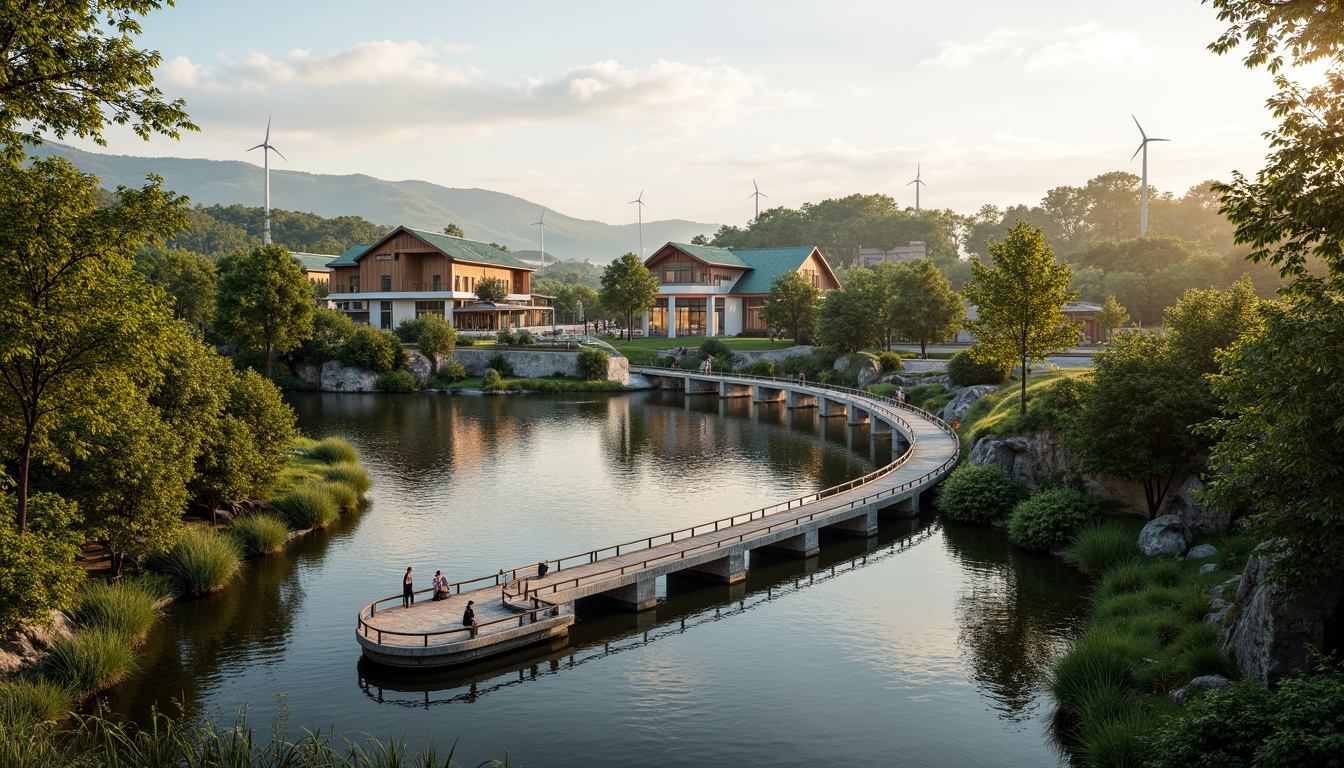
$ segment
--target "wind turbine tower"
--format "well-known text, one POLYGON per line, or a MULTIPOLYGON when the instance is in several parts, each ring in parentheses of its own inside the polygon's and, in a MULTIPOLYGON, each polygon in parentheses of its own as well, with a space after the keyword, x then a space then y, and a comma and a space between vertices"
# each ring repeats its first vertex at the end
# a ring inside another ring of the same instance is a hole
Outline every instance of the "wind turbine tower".
POLYGON ((270 119, 269 116, 264 142, 248 149, 248 152, 259 148, 263 149, 264 183, 265 192, 264 199, 264 213, 263 246, 271 246, 270 197, 269 168, 269 154, 272 150, 283 159, 287 160, 280 151, 269 143, 270 119))
POLYGON ((1141 186, 1141 236, 1146 235, 1147 223, 1148 197, 1149 191, 1147 176, 1147 146, 1150 141, 1170 141, 1169 139, 1159 138, 1148 138, 1134 115, 1131 115, 1139 130, 1142 138, 1141 143, 1135 153, 1131 157, 1131 162, 1141 151, 1143 155, 1141 186))
POLYGON ((768 195, 761 193, 755 179, 753 180, 754 193, 748 197, 755 197, 755 217, 752 222, 759 221, 759 200, 762 196, 768 199, 768 195))
POLYGON ((639 256, 642 261, 644 252, 642 242, 642 209, 645 205, 642 200, 643 188, 636 200, 631 201, 627 204, 637 204, 639 231, 639 256))
POLYGON ((913 183, 916 187, 916 212, 917 216, 920 215, 920 186, 927 186, 921 179, 921 169, 919 164, 917 164, 917 175, 915 180, 907 183, 907 187, 913 183))
POLYGON ((531 225, 535 226, 539 226, 540 238, 541 260, 541 268, 540 272, 544 277, 546 262, 546 257, 544 247, 544 234, 546 227, 544 223, 544 215, 547 210, 543 207, 539 220, 531 225))

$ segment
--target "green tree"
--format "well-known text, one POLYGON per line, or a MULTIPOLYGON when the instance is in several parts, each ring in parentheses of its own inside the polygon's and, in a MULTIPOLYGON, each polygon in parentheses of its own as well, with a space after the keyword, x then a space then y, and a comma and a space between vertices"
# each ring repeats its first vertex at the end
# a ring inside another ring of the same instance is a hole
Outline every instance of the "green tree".
POLYGON ((263 496, 271 489, 278 472, 279 465, 294 436, 295 414, 283 401, 279 389, 249 368, 235 373, 228 385, 228 398, 215 430, 208 434, 196 462, 196 472, 190 487, 193 496, 211 509, 212 522, 220 505, 263 496))
POLYGON ((777 277, 772 283, 769 294, 760 310, 760 319, 769 327, 779 329, 799 343, 804 343, 816 326, 821 302, 821 291, 798 272, 791 271, 777 277))
POLYGON ((1131 319, 1123 306, 1118 303, 1114 294, 1109 294, 1106 299, 1096 317, 1099 327, 1106 333, 1108 339, 1112 330, 1121 328, 1131 319))
POLYGON ((885 310, 896 335, 920 344, 921 357, 927 358, 927 344, 942 342, 955 335, 965 316, 962 300, 931 260, 923 259, 902 266, 895 276, 892 293, 885 310))
MULTIPOLYGON (((848 286, 827 293, 820 309, 817 325, 818 340, 825 346, 846 353, 856 352, 874 343, 877 339, 877 330, 873 321, 875 308, 872 296, 861 289, 848 286)), ((867 270, 853 270, 858 273, 867 270)))
POLYGON ((1180 300, 1165 312, 1166 327, 1172 332, 1173 351, 1179 359, 1200 374, 1212 374, 1218 372, 1217 353, 1231 347, 1244 333, 1257 329, 1260 324, 1259 306, 1262 302, 1256 295, 1252 281, 1244 277, 1227 290, 1187 290, 1180 300))
POLYGON ((31 530, 24 533, 17 531, 15 497, 0 497, 0 633, 7 633, 21 622, 47 623, 52 610, 70 608, 79 585, 84 579, 83 569, 77 561, 82 536, 77 529, 78 511, 75 504, 54 494, 34 494, 30 501, 31 530))
POLYGON ((154 70, 161 62, 158 52, 137 49, 136 37, 141 32, 140 18, 161 6, 160 0, 102 0, 95 4, 63 2, 10 4, 0 21, 0 39, 7 41, 0 49, 0 139, 6 159, 15 164, 23 157, 25 144, 39 144, 47 132, 59 139, 71 134, 104 145, 103 132, 109 122, 126 126, 146 140, 153 132, 177 138, 181 130, 199 130, 189 120, 181 100, 165 102, 162 92, 152 86, 154 70))
POLYGON ((420 352, 427 356, 431 363, 433 373, 438 373, 439 359, 451 356, 455 348, 457 337, 456 329, 443 317, 437 314, 428 314, 421 317, 423 324, 420 332, 418 345, 420 352))
POLYGON ((1080 407, 1067 427, 1067 444, 1079 455, 1084 471, 1115 476, 1142 482, 1150 518, 1156 515, 1173 483, 1191 471, 1194 458, 1208 443, 1194 433, 1194 427, 1216 414, 1216 403, 1205 379, 1176 354, 1171 336, 1127 331, 1113 338, 1109 348, 1094 358, 1096 369, 1092 382, 1082 392, 1080 407))
POLYGON ((59 467, 88 449, 78 437, 53 433, 62 425, 77 420, 87 424, 91 433, 107 428, 109 416, 107 404, 125 398, 158 370, 155 343, 171 320, 159 295, 135 275, 132 267, 135 250, 153 237, 172 231, 182 221, 181 200, 160 188, 156 179, 141 190, 120 189, 114 205, 99 208, 95 201, 96 180, 82 175, 64 159, 36 160, 28 169, 0 163, 0 451, 15 461, 17 476, 15 525, 25 531, 30 466, 35 457, 59 467))
POLYGON ((502 278, 487 277, 477 281, 475 293, 479 300, 483 302, 502 303, 507 299, 508 285, 502 278))
POLYGON ((1019 221, 1008 233, 1006 241, 989 245, 994 267, 990 268, 978 263, 972 265, 973 281, 965 286, 965 297, 978 308, 978 319, 966 322, 966 328, 978 337, 971 351, 975 358, 1018 363, 1022 368, 1020 406, 1023 413, 1027 410, 1026 390, 1030 366, 1033 361, 1045 359, 1050 353, 1071 347, 1079 339, 1079 325, 1066 321, 1061 313, 1062 306, 1077 295, 1067 289, 1072 271, 1068 265, 1055 263, 1050 247, 1044 243, 1041 229, 1019 221))
POLYGON ((443 234, 460 238, 465 238, 465 232, 460 226, 455 223, 450 222, 443 230, 443 234))
POLYGON ((556 294, 555 311, 556 317, 560 319, 569 318, 574 322, 579 322, 585 319, 597 319, 602 317, 603 313, 601 301, 598 291, 588 285, 580 284, 562 284, 556 294))
POLYGON ((396 335, 392 333, 361 324, 350 334, 337 351, 337 359, 346 366, 359 368, 377 373, 382 373, 403 367, 406 361, 406 354, 396 335))
POLYGON ((242 348, 263 350, 266 358, 266 376, 271 376, 273 351, 286 352, 294 349, 312 333, 313 290, 303 267, 283 246, 272 245, 225 257, 219 264, 214 328, 228 341, 242 348))
POLYGON ((602 306, 615 315, 624 317, 627 340, 631 337, 633 317, 635 313, 641 313, 653 305, 658 293, 658 281, 634 253, 626 253, 618 259, 612 261, 602 273, 600 296, 602 306))
POLYGON ((174 318, 202 331, 209 323, 214 312, 216 272, 215 263, 200 255, 184 249, 171 249, 155 246, 143 249, 136 257, 135 267, 149 283, 162 288, 168 297, 174 318))
POLYGON ((319 364, 336 358, 342 345, 356 330, 355 324, 345 313, 322 306, 316 306, 313 311, 311 319, 311 333, 301 344, 292 357, 305 362, 319 364))

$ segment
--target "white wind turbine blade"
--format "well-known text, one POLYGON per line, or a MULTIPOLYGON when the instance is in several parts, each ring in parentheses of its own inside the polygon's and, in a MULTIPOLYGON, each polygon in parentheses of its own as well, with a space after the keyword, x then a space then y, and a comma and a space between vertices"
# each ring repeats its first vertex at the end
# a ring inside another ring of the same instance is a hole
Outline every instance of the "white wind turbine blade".
POLYGON ((1132 114, 1131 116, 1139 130, 1141 134, 1142 139, 1146 142, 1148 138, 1141 125, 1137 120, 1136 116, 1132 114))

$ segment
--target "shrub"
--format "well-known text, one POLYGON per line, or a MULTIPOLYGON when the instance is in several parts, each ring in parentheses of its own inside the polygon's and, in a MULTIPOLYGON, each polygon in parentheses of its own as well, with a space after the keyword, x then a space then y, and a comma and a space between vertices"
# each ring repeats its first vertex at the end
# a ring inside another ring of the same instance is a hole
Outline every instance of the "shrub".
POLYGON ((468 372, 462 364, 455 360, 449 360, 439 366, 438 370, 427 383, 431 387, 440 388, 461 382, 468 377, 468 372))
POLYGON ((94 693, 116 684, 135 668, 134 649, 124 634, 105 628, 89 628, 69 637, 61 637, 56 640, 43 664, 44 677, 80 692, 94 693))
POLYGON ((318 489, 329 495, 341 511, 348 512, 354 511, 358 507, 360 495, 353 486, 340 482, 326 482, 315 485, 318 489))
POLYGON ((724 357, 731 357, 732 353, 731 349, 726 343, 719 339, 713 338, 706 338, 699 346, 699 351, 702 357, 709 357, 713 358, 724 357))
POLYGON ((150 584, 142 581, 126 580, 120 583, 94 582, 85 586, 77 596, 72 615, 82 629, 102 628, 118 633, 127 638, 138 638, 150 629, 159 616, 158 603, 161 596, 150 584))
POLYGON ((1018 545, 1029 549, 1053 551, 1068 545, 1078 531, 1096 516, 1098 509, 1097 501, 1087 494, 1069 489, 1059 489, 1040 492, 1020 503, 1013 509, 1008 526, 1009 538, 1018 545))
POLYGON ((358 461, 358 456, 354 447, 343 437, 329 437, 317 443, 305 452, 306 457, 326 464, 353 463, 358 461))
POLYGON ((425 326, 424 318, 429 316, 425 315, 417 318, 404 320, 392 331, 403 344, 418 344, 420 340, 420 335, 425 326))
POLYGON ((1003 383, 1008 377, 1012 366, 999 362, 978 362, 972 358, 969 351, 962 351, 955 354, 949 361, 948 374, 950 381, 957 386, 996 385, 1003 383))
POLYGON ((324 528, 338 519, 340 510, 337 502, 331 495, 315 485, 307 485, 293 490, 281 497, 268 502, 269 506, 285 519, 292 530, 303 530, 318 528, 324 528))
POLYGON ((525 330, 521 330, 516 334, 514 343, 518 345, 530 345, 535 343, 535 339, 529 331, 525 330))
POLYGON ((196 527, 184 531, 177 541, 169 550, 155 554, 150 559, 150 567, 170 578, 179 593, 194 596, 206 594, 219 590, 235 576, 241 564, 241 551, 234 539, 210 528, 196 527))
POLYGON ((381 373, 393 370, 405 364, 406 355, 399 340, 392 332, 379 330, 370 326, 359 326, 342 344, 337 353, 337 358, 344 366, 358 368, 376 373, 381 373))
POLYGON ((456 346, 463 346, 468 347, 473 346, 477 341, 472 337, 464 335, 458 335, 456 342, 456 346))
POLYGON ((1128 527, 1112 522, 1098 524, 1082 530, 1062 553, 1065 561, 1086 574, 1097 577, 1120 564, 1134 559, 1137 554, 1137 538, 1128 527))
POLYGON ((1148 651, 1143 645, 1130 638, 1105 629, 1093 629, 1081 637, 1076 644, 1055 663, 1048 676, 1048 685, 1052 694, 1060 705, 1077 713, 1089 696, 1102 689, 1111 688, 1124 692, 1139 691, 1139 686, 1133 673, 1148 651))
POLYGON ((1006 517, 1027 494, 1026 489, 1011 478, 1006 471, 996 465, 963 465, 951 473, 943 486, 938 502, 939 511, 952 520, 976 523, 988 523, 1006 517))
POLYGON ((767 359, 759 359, 744 367, 743 372, 751 375, 768 377, 776 375, 776 365, 774 361, 767 359))
POLYGON ((609 355, 604 351, 596 349, 586 348, 578 353, 577 365, 580 373, 587 380, 594 381, 606 378, 609 364, 609 355))
POLYGON ((487 369, 483 377, 483 389, 490 391, 499 391, 505 389, 504 383, 498 370, 492 367, 487 369))
POLYGON ((904 366, 901 355, 895 352, 889 351, 885 351, 880 353, 878 357, 881 367, 882 373, 894 373, 904 370, 904 366))
POLYGON ((332 465, 323 469, 322 474, 327 481, 343 483, 354 489, 358 495, 362 496, 371 488, 371 481, 366 471, 355 463, 341 463, 332 465))
POLYGON ((67 717, 75 705, 74 697, 66 687, 43 680, 12 679, 14 680, 0 680, 0 732, 7 724, 19 731, 45 724, 53 724, 67 717))
POLYGON ((496 343, 502 345, 510 345, 514 344, 516 340, 514 335, 509 329, 501 329, 496 334, 496 343))
POLYGON ((507 357, 502 353, 496 353, 489 358, 488 366, 496 371, 503 377, 513 377, 515 373, 507 357))
POLYGON ((377 386, 380 391, 392 393, 413 393, 418 391, 421 385, 419 379, 413 374, 406 370, 392 370, 380 374, 377 378, 377 386))
POLYGON ((54 494, 42 493, 31 496, 28 510, 29 530, 22 536, 17 533, 14 522, 16 500, 14 496, 0 497, 0 636, 22 621, 47 622, 52 609, 67 609, 75 597, 78 585, 84 580, 84 571, 76 560, 83 535, 70 527, 77 516, 76 504, 54 494))
POLYGON ((284 520, 266 513, 255 512, 234 520, 226 531, 238 541, 244 553, 250 556, 256 556, 273 554, 282 550, 289 537, 289 529, 284 520))

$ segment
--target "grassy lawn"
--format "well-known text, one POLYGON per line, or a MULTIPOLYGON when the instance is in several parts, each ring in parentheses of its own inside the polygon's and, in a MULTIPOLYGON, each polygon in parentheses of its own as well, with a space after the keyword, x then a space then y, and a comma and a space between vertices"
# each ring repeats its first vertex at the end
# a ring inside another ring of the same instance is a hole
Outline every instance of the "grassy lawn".
MULTIPOLYGON (((977 402, 959 426, 959 433, 963 442, 963 455, 967 455, 974 440, 983 435, 994 434, 1004 436, 1017 434, 1017 423, 1020 419, 1020 379, 1014 378, 1004 384, 998 394, 986 396, 977 402)), ((1092 373, 1092 368, 1072 368, 1042 373, 1032 373, 1028 379, 1027 392, 1029 410, 1032 400, 1053 383, 1063 378, 1074 378, 1088 376, 1092 373)))
POLYGON ((290 448, 291 453, 281 461, 275 485, 271 493, 271 498, 278 498, 295 489, 325 479, 321 471, 329 465, 319 460, 310 458, 302 454, 315 446, 318 442, 308 438, 300 437, 292 441, 290 448))

